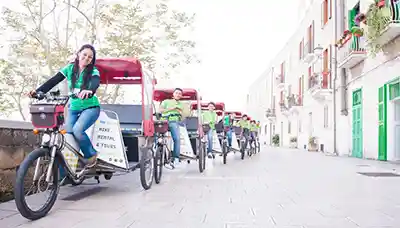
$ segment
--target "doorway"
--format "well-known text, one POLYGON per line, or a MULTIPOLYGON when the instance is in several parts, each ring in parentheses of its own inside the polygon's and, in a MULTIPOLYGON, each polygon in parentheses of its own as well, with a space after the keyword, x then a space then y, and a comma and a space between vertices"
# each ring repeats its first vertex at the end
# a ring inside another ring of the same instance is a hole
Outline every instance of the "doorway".
POLYGON ((394 135, 393 141, 394 139, 394 160, 400 160, 400 99, 394 101, 394 122, 393 127, 394 132, 393 137, 394 135))
POLYGON ((353 157, 362 158, 363 156, 363 135, 362 108, 362 91, 363 90, 359 89, 353 92, 352 101, 352 151, 352 155, 353 157))

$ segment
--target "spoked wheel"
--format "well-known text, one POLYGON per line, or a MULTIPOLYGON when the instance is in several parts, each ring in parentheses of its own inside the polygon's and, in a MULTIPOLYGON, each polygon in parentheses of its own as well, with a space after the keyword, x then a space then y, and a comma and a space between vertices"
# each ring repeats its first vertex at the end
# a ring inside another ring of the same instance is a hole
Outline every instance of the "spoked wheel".
POLYGON ((164 156, 165 150, 164 146, 158 146, 155 153, 154 166, 154 177, 156 184, 159 184, 161 182, 163 165, 164 161, 164 156))
POLYGON ((205 144, 201 142, 200 143, 198 154, 198 158, 199 168, 200 173, 202 173, 205 169, 206 155, 206 151, 205 144))
POLYGON ((154 174, 154 166, 155 162, 154 153, 152 148, 142 148, 142 154, 140 162, 140 178, 142 186, 145 190, 147 190, 151 188, 153 180, 154 174))
POLYGON ((243 143, 241 143, 241 151, 240 149, 241 155, 241 159, 243 160, 245 155, 245 151, 246 149, 244 147, 243 143))
POLYGON ((50 182, 46 182, 48 169, 50 168, 50 160, 49 155, 50 153, 48 149, 40 148, 28 154, 21 164, 16 175, 16 183, 14 191, 16 207, 23 217, 32 220, 36 220, 46 216, 53 206, 57 198, 59 186, 58 181, 59 172, 56 162, 54 162, 51 168, 51 173, 50 182), (39 206, 38 210, 31 208, 39 205, 38 198, 46 198, 43 205, 39 206), (34 205, 28 205, 27 200, 35 201, 34 205), (24 184, 29 184, 30 186, 26 188, 24 184), (45 190, 49 192, 47 196, 45 190))
POLYGON ((223 156, 223 164, 226 164, 227 160, 226 162, 227 158, 228 150, 226 142, 225 143, 224 141, 222 150, 223 156))

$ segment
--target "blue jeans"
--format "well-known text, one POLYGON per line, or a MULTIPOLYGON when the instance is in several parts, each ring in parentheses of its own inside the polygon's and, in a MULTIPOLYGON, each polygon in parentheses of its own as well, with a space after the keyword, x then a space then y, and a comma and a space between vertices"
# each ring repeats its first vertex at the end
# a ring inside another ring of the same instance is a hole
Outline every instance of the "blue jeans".
POLYGON ((232 130, 231 129, 227 131, 226 134, 228 142, 228 146, 231 147, 232 147, 232 130))
MULTIPOLYGON (((89 158, 97 154, 97 153, 93 147, 91 142, 89 138, 85 132, 91 125, 93 125, 98 118, 100 114, 100 107, 93 108, 87 109, 80 111, 68 110, 68 115, 66 121, 66 129, 68 133, 72 134, 77 141, 83 153, 85 158, 89 158)), ((65 170, 60 165, 59 169, 60 173, 60 181, 65 177, 65 170)))
POLYGON ((213 140, 213 131, 211 128, 207 134, 208 146, 208 153, 211 153, 212 152, 213 140))
POLYGON ((96 122, 100 114, 100 107, 94 107, 96 108, 91 108, 79 111, 72 110, 68 110, 68 116, 66 120, 66 132, 72 134, 78 143, 82 152, 83 152, 85 158, 89 158, 97 154, 97 153, 92 144, 91 141, 85 131, 96 122))
POLYGON ((172 153, 173 160, 179 160, 180 154, 180 130, 179 126, 180 126, 179 122, 175 121, 169 121, 168 123, 170 133, 171 131, 171 136, 173 140, 174 146, 172 153))

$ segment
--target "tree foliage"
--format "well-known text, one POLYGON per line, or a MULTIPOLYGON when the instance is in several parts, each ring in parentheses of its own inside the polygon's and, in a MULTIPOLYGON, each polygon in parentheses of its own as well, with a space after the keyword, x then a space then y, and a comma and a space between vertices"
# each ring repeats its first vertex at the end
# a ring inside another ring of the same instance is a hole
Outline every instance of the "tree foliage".
MULTIPOLYGON (((170 8, 170 0, 128 0, 115 2, 106 0, 21 0, 21 11, 3 7, 0 25, 1 36, 8 42, 2 49, 7 55, 0 59, 0 112, 4 115, 18 111, 25 120, 24 110, 26 101, 25 94, 51 76, 67 63, 67 58, 84 43, 93 43, 98 50, 98 56, 126 57, 127 56, 139 58, 146 69, 154 73, 157 78, 169 78, 178 71, 180 66, 199 62, 195 54, 196 43, 192 40, 185 38, 191 33, 195 16, 187 13, 178 11, 170 8)), ((122 101, 126 91, 118 85, 102 85, 98 93, 102 103, 112 103, 122 101)))

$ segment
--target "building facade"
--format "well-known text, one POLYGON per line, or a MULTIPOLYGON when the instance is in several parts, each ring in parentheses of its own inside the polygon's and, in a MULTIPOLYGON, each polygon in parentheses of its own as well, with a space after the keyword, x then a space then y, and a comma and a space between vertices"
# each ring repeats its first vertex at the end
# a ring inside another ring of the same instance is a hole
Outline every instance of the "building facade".
POLYGON ((287 147, 295 145, 299 148, 348 155, 360 158, 369 158, 383 160, 400 160, 400 154, 400 87, 400 62, 399 58, 400 44, 400 3, 396 0, 343 0, 339 1, 327 0, 308 1, 303 18, 297 30, 280 53, 276 56, 266 71, 257 81, 269 81, 263 88, 256 82, 251 86, 248 96, 248 112, 252 115, 263 115, 263 123, 266 127, 262 133, 267 144, 273 144, 273 135, 279 135, 279 146, 287 147))

